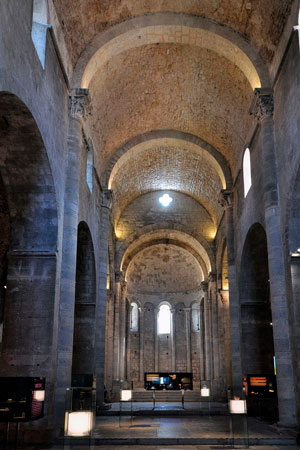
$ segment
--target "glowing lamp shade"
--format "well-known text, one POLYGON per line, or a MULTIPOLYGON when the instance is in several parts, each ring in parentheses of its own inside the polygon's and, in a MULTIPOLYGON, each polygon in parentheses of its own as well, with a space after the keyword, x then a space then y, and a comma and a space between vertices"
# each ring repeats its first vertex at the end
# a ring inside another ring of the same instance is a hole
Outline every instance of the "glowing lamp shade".
POLYGON ((201 397, 209 397, 210 395, 210 389, 208 387, 204 387, 202 388, 201 389, 201 397))
POLYGON ((121 390, 120 394, 122 395, 120 397, 121 401, 130 401, 132 398, 132 390, 121 390))
POLYGON ((92 430, 93 416, 93 411, 78 411, 74 412, 66 412, 65 417, 65 436, 74 436, 79 437, 88 436, 92 430))
POLYGON ((173 198, 168 195, 170 194, 165 194, 159 198, 159 202, 160 202, 162 206, 166 207, 170 206, 169 205, 173 200, 173 198))
POLYGON ((41 401, 41 402, 45 400, 45 391, 43 390, 38 390, 33 392, 33 399, 37 401, 41 401))
POLYGON ((230 407, 229 407, 231 415, 232 414, 245 414, 247 413, 247 409, 246 400, 230 400, 230 407))

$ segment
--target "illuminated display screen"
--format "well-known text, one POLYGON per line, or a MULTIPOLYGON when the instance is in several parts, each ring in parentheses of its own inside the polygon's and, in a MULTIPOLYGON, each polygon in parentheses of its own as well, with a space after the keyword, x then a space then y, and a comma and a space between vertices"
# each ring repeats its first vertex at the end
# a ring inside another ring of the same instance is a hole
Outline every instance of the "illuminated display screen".
POLYGON ((150 390, 148 389, 157 390, 179 390, 183 389, 188 390, 193 390, 193 384, 192 382, 193 378, 192 373, 177 373, 173 372, 167 373, 160 373, 145 373, 145 389, 150 390))

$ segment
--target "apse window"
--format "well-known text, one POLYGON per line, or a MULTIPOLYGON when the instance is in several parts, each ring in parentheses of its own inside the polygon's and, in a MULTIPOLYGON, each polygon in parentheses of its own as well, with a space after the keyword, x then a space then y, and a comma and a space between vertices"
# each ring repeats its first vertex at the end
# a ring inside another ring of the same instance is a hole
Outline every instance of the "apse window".
POLYGON ((249 191, 252 184, 251 171, 251 163, 250 152, 249 148, 247 148, 244 153, 243 162, 243 169, 244 189, 244 197, 246 197, 249 191))
POLYGON ((196 304, 193 304, 192 307, 192 330, 195 332, 199 332, 200 330, 200 306, 196 304))
POLYGON ((45 67, 46 42, 47 36, 47 30, 50 26, 48 24, 48 7, 47 0, 33 0, 33 5, 32 28, 31 35, 36 51, 41 63, 43 70, 45 67))
POLYGON ((157 321, 158 321, 158 334, 169 334, 171 329, 171 314, 170 307, 167 305, 161 305, 159 309, 157 321))
POLYGON ((173 199, 169 194, 165 194, 159 198, 159 202, 160 202, 162 206, 167 207, 170 205, 173 200, 173 199))
POLYGON ((135 332, 139 331, 138 330, 138 306, 134 301, 132 304, 131 302, 130 320, 130 331, 135 332))

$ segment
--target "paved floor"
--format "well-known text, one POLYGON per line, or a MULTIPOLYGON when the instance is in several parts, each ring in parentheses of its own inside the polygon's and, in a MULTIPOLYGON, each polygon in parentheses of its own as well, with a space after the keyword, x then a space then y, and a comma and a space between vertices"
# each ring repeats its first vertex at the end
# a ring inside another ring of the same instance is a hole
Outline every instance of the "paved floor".
MULTIPOLYGON (((269 422, 243 416, 215 415, 193 415, 189 416, 177 415, 168 417, 163 414, 159 416, 142 416, 134 414, 132 418, 128 415, 119 417, 117 413, 118 405, 113 405, 115 416, 97 416, 91 445, 86 441, 73 441, 68 445, 61 440, 57 446, 49 447, 53 450, 138 450, 226 450, 234 448, 246 448, 248 444, 255 450, 300 450, 296 445, 296 430, 283 429, 269 422)), ((164 413, 180 411, 180 405, 163 405, 157 410, 164 413)), ((22 444, 17 449, 36 450, 47 450, 40 446, 33 447, 22 444)), ((187 409, 196 412, 199 405, 193 405, 189 404, 187 409)), ((139 410, 139 404, 133 405, 136 414, 139 410)), ((130 405, 121 405, 126 408, 130 411, 130 405)), ((143 408, 148 405, 143 404, 143 408)))

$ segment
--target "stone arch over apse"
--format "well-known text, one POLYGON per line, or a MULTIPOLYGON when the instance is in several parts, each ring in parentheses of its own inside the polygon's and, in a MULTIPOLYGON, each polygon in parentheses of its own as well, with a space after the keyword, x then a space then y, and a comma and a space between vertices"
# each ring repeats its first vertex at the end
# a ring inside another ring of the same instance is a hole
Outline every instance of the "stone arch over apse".
POLYGON ((106 62, 112 56, 129 49, 148 44, 167 42, 195 45, 210 49, 225 57, 239 67, 248 80, 253 90, 262 86, 269 87, 269 73, 264 63, 254 48, 240 35, 228 27, 204 18, 185 14, 167 13, 158 13, 134 18, 117 25, 105 32, 99 34, 84 51, 78 61, 74 71, 73 80, 73 86, 88 88, 90 81, 100 66, 106 62))
POLYGON ((4 311, 3 342, 1 373, 11 375, 15 373, 29 375, 39 366, 41 375, 46 374, 50 368, 49 356, 51 353, 54 312, 57 235, 57 208, 55 188, 46 149, 35 121, 29 109, 19 98, 9 92, 0 92, 0 172, 4 187, 11 229, 7 262, 7 274, 4 311), (37 357, 30 335, 35 334, 35 341, 39 343, 40 352, 37 357), (14 366, 9 365, 13 358, 14 366), (13 316, 17 322, 12 321, 13 316), (14 326, 18 321, 18 327, 14 326))
POLYGON ((272 316, 270 300, 269 275, 267 244, 267 240, 265 231, 261 224, 255 223, 249 230, 245 241, 242 254, 239 285, 240 298, 242 333, 242 368, 244 374, 251 373, 261 374, 266 373, 273 374, 273 368, 274 344, 273 339, 272 316))
POLYGON ((75 302, 74 328, 73 349, 72 373, 94 373, 94 366, 95 362, 93 357, 95 344, 95 319, 96 297, 96 275, 94 249, 92 238, 88 225, 84 222, 80 222, 78 226, 76 269, 75 302))

